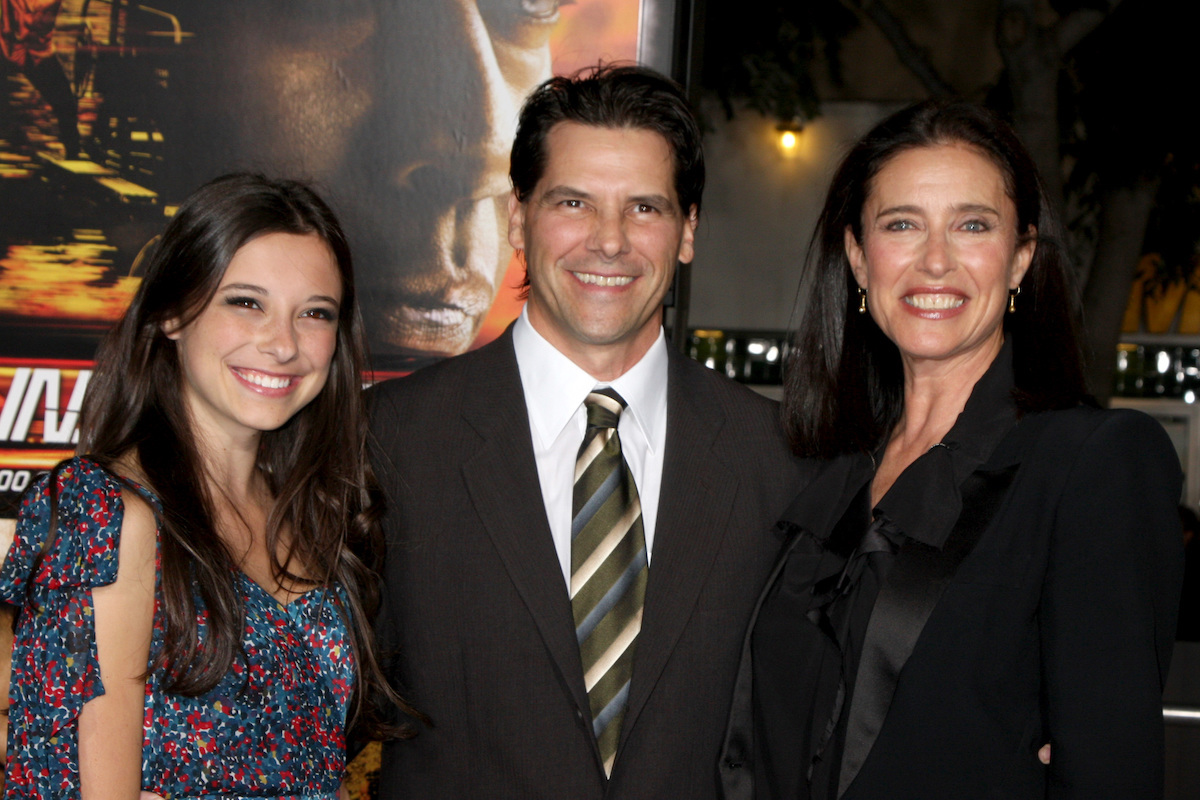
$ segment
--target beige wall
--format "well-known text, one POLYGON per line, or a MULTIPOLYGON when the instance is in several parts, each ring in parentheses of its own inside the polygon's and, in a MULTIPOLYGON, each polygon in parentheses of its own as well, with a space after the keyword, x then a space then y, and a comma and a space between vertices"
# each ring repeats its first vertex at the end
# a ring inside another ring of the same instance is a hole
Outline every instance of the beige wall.
POLYGON ((703 109, 715 129, 705 136, 708 179, 692 277, 690 327, 786 329, 795 301, 802 261, 834 168, 849 146, 876 122, 900 105, 853 102, 825 103, 823 116, 800 131, 794 153, 786 154, 780 149, 775 123, 751 111, 744 111, 728 122, 715 102, 703 109))

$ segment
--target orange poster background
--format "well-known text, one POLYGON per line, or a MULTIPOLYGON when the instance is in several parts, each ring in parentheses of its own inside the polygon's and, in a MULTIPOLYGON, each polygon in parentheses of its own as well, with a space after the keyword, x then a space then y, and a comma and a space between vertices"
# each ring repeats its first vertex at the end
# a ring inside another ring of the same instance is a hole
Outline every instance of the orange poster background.
MULTIPOLYGON (((49 40, 75 93, 79 129, 90 152, 73 161, 57 137, 56 111, 21 65, 0 57, 0 217, 0 435, 0 517, 10 516, 25 478, 70 454, 70 444, 44 442, 48 372, 39 372, 41 384, 10 399, 18 371, 51 370, 57 383, 58 407, 49 409, 62 426, 76 380, 87 369, 100 335, 120 315, 139 285, 138 265, 184 195, 181 165, 194 155, 214 156, 195 137, 181 143, 180 131, 161 122, 188 102, 170 82, 170 69, 184 53, 206 45, 187 25, 195 6, 182 0, 152 2, 64 0, 44 5, 57 15, 49 40), (161 23, 134 47, 113 29, 129 23, 137 13, 161 23), (30 409, 36 404, 28 426, 16 424, 30 409)), ((564 75, 599 61, 635 61, 641 0, 577 0, 560 6, 560 18, 549 38, 553 72, 564 75)), ((513 260, 474 346, 490 341, 520 313, 521 267, 513 260)), ((296 8, 316 9, 338 20, 341 0, 296 0, 296 8)), ((384 8, 390 0, 354 0, 384 8)), ((358 263, 360 275, 373 265, 358 263)), ((376 375, 403 374, 394 368, 376 375)), ((248 116, 259 110, 247 105, 248 116)))

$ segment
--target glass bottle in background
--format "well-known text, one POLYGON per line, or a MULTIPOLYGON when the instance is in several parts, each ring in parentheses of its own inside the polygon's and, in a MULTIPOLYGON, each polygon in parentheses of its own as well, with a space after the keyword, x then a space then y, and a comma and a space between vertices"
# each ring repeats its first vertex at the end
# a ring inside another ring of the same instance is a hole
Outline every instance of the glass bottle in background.
POLYGON ((711 329, 697 329, 692 331, 689 340, 689 348, 688 355, 695 360, 714 370, 725 372, 726 352, 726 339, 724 331, 711 329))
POLYGON ((1187 403, 1195 403, 1200 395, 1200 348, 1185 348, 1183 355, 1182 364, 1183 368, 1182 397, 1187 403))
POLYGON ((1138 397, 1143 395, 1144 379, 1144 346, 1128 343, 1120 343, 1117 349, 1116 368, 1114 372, 1114 381, 1113 392, 1114 396, 1127 397, 1138 397))

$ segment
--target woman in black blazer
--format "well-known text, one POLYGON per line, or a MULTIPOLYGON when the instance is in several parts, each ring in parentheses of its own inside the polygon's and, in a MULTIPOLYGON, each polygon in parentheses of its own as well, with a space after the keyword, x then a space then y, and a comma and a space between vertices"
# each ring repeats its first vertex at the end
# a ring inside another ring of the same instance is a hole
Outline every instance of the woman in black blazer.
POLYGON ((833 181, 809 258, 810 299, 790 365, 784 406, 795 451, 825 464, 778 524, 784 548, 748 631, 720 772, 726 799, 1151 798, 1162 794, 1161 691, 1173 642, 1183 543, 1175 510, 1182 482, 1177 458, 1161 426, 1143 414, 1087 406, 1066 273, 1033 164, 1008 125, 974 105, 931 101, 899 112, 866 135, 844 160, 833 181), (1053 746, 1048 767, 1037 756, 1047 741, 1053 746))

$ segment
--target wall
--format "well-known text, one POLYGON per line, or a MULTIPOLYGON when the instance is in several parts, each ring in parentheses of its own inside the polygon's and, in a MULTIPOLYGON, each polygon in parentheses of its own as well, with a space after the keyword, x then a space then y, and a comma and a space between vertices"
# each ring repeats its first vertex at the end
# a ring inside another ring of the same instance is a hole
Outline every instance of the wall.
POLYGON ((786 155, 779 145, 775 124, 752 111, 743 111, 728 122, 717 103, 707 103, 703 110, 711 128, 705 139, 708 179, 692 277, 690 327, 787 329, 795 300, 803 257, 835 165, 857 138, 899 105, 861 102, 825 103, 823 115, 800 131, 796 148, 786 155))

